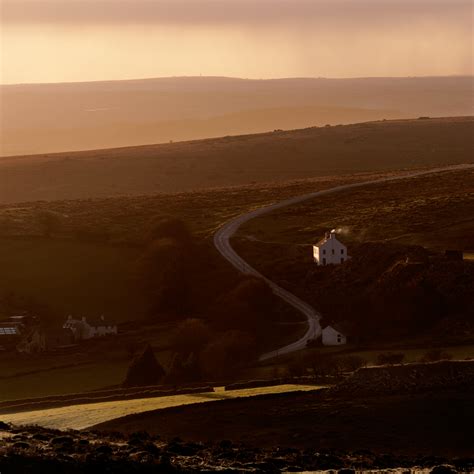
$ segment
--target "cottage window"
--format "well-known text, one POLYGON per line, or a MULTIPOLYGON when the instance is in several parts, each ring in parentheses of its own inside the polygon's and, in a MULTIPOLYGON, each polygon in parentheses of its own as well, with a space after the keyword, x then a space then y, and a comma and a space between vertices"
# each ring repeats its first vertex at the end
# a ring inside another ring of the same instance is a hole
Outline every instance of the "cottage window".
POLYGON ((326 265, 326 258, 323 258, 323 265, 326 265))
POLYGON ((327 254, 326 253, 326 251, 324 248, 323 250, 323 255, 327 254))
POLYGON ((341 255, 345 254, 344 253, 344 249, 341 249, 341 255))
POLYGON ((332 254, 334 255, 335 254, 335 250, 333 248, 332 250, 332 254))

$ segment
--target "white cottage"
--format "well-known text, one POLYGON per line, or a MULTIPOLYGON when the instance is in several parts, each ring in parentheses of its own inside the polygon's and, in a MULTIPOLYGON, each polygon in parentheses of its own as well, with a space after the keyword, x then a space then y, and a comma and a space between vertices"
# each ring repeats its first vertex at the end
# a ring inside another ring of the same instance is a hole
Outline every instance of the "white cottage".
POLYGON ((344 263, 349 257, 347 253, 347 247, 338 240, 336 236, 336 231, 332 230, 331 232, 327 232, 324 238, 319 241, 318 243, 313 246, 313 256, 314 260, 318 265, 339 264, 344 263))
POLYGON ((322 344, 328 346, 343 345, 347 343, 347 339, 346 336, 331 326, 326 326, 322 331, 322 344))
POLYGON ((63 326, 64 329, 69 329, 73 332, 75 340, 89 339, 107 335, 113 335, 117 334, 117 325, 111 322, 105 321, 104 315, 95 321, 88 321, 84 316, 79 320, 74 319, 70 315, 63 326))

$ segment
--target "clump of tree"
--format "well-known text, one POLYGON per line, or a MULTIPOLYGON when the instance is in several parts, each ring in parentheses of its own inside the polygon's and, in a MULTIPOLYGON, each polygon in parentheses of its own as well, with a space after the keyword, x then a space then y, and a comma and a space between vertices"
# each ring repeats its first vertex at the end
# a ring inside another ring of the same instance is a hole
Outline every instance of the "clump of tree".
POLYGON ((192 352, 186 355, 176 352, 172 358, 166 375, 164 379, 165 384, 175 384, 173 385, 197 382, 202 380, 202 372, 198 363, 198 359, 196 353, 192 352))
POLYGON ((177 328, 174 338, 174 346, 177 352, 185 356, 199 352, 208 344, 212 337, 212 332, 206 322, 201 319, 193 318, 188 318, 180 323, 177 328))
POLYGON ((255 338, 248 333, 240 331, 230 331, 220 334, 204 348, 199 357, 199 364, 203 374, 209 377, 225 377, 236 372, 255 360, 257 353, 257 348, 255 338))
POLYGON ((288 372, 293 376, 299 376, 311 374, 316 377, 335 376, 339 376, 347 372, 353 372, 362 367, 367 366, 367 361, 363 358, 355 355, 337 356, 321 354, 320 352, 304 357, 296 358, 288 364, 288 372))
POLYGON ((224 329, 249 331, 255 334, 263 330, 268 329, 268 325, 272 320, 275 309, 275 297, 272 291, 265 281, 259 278, 251 276, 247 276, 240 279, 236 286, 217 300, 214 310, 215 315, 215 324, 224 329))
POLYGON ((188 318, 180 323, 177 328, 173 340, 173 346, 176 351, 173 356, 165 379, 166 383, 176 384, 194 382, 202 379, 202 371, 199 365, 199 355, 212 338, 213 334, 206 322, 200 319, 194 318, 188 318))
POLYGON ((151 314, 154 315, 162 313, 174 315, 187 313, 191 308, 190 293, 190 276, 188 272, 190 255, 188 249, 172 239, 163 238, 152 241, 139 261, 139 273, 142 284, 150 303, 151 314))
POLYGON ((405 357, 405 354, 401 353, 382 353, 377 356, 377 365, 391 365, 400 364, 404 361, 405 357))
POLYGON ((428 362, 434 362, 442 360, 450 360, 454 357, 450 354, 440 349, 433 349, 428 351, 421 357, 420 361, 425 363, 428 362))
POLYGON ((123 385, 124 387, 143 386, 147 386, 156 385, 160 383, 165 375, 165 372, 162 366, 158 362, 150 345, 147 345, 143 351, 133 360, 128 369, 123 385))

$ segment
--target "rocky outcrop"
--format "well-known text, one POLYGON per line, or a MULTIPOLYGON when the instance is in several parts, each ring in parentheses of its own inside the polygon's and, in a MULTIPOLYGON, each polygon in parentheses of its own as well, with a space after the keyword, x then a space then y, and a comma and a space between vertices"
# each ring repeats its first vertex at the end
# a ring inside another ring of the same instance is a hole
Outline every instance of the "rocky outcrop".
POLYGON ((398 468, 407 473, 416 466, 417 472, 438 473, 472 472, 474 460, 464 459, 447 460, 441 457, 420 457, 415 459, 387 454, 376 454, 366 450, 349 453, 344 453, 328 450, 284 448, 279 446, 265 449, 245 446, 225 440, 215 443, 185 442, 178 438, 167 440, 141 432, 126 436, 117 433, 106 435, 94 432, 83 432, 71 431, 66 433, 34 427, 18 429, 3 425, 0 435, 0 472, 20 474, 34 472, 48 472, 54 474, 77 474, 85 472, 91 474, 109 472, 120 474, 131 473, 236 472, 266 472, 331 470, 340 474, 369 470, 380 472, 395 472, 390 468, 398 468))

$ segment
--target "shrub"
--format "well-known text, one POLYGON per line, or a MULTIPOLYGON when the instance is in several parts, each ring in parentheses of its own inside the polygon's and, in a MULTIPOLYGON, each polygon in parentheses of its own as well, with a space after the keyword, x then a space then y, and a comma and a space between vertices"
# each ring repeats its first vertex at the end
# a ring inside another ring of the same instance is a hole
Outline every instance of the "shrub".
POLYGON ((422 362, 433 362, 443 360, 451 360, 453 356, 450 354, 445 352, 440 349, 433 349, 429 351, 428 351, 422 356, 421 361, 422 362))
POLYGON ((211 332, 207 324, 202 320, 194 318, 189 318, 180 323, 177 329, 174 339, 174 345, 177 351, 184 354, 195 353, 199 352, 209 341, 211 337, 211 332))
POLYGON ((367 360, 359 356, 356 356, 346 356, 337 358, 337 363, 342 371, 353 372, 359 368, 367 366, 367 360))
POLYGON ((220 298, 217 302, 215 311, 217 316, 216 324, 225 329, 248 330, 255 332, 262 328, 267 329, 268 321, 272 316, 275 304, 275 298, 272 291, 265 281, 256 277, 245 277, 229 292, 220 298), (225 313, 221 310, 225 307, 225 313))
POLYGON ((165 372, 157 360, 150 345, 147 345, 143 352, 133 360, 127 372, 125 380, 123 384, 124 387, 141 386, 149 386, 158 384, 164 376, 165 372))
POLYGON ((401 364, 406 356, 402 353, 382 353, 378 355, 377 360, 377 365, 388 365, 401 364))
POLYGON ((201 371, 198 362, 198 360, 194 353, 191 353, 186 357, 179 353, 175 353, 170 364, 168 371, 163 381, 168 384, 178 384, 194 382, 201 380, 201 371))
POLYGON ((255 359, 256 355, 256 346, 254 338, 247 333, 239 331, 230 331, 220 335, 214 340, 207 345, 200 355, 199 362, 202 370, 206 375, 219 377, 226 376, 243 367, 255 359))
POLYGON ((335 358, 333 358, 326 356, 322 356, 318 354, 310 360, 309 364, 315 376, 320 376, 335 375, 339 373, 339 367, 335 358))

